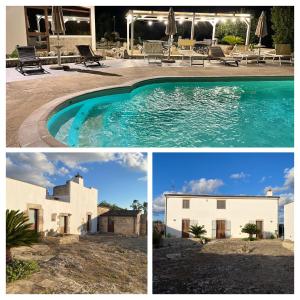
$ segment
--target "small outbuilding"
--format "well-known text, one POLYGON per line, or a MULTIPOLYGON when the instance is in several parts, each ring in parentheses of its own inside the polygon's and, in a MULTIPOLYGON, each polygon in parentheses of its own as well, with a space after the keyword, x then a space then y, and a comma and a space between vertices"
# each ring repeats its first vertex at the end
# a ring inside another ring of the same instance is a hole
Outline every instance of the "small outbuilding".
POLYGON ((123 209, 119 210, 109 210, 99 215, 99 232, 106 232, 122 234, 127 235, 135 235, 137 236, 146 234, 145 229, 145 223, 147 219, 143 216, 141 211, 137 210, 128 210, 123 209))

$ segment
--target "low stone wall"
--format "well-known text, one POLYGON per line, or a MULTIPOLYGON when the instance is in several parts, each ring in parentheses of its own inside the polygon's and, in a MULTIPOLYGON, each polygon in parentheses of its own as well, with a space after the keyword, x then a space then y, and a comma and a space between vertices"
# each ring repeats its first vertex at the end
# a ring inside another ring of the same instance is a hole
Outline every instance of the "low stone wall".
MULTIPOLYGON (((49 56, 47 57, 40 57, 43 66, 44 65, 48 65, 57 64, 57 56, 49 56)), ((74 63, 78 61, 80 57, 79 55, 73 55, 71 56, 62 56, 61 58, 62 64, 67 63, 74 63)), ((18 63, 18 58, 10 58, 6 59, 6 68, 16 67, 18 63)))
POLYGON ((288 240, 284 240, 282 243, 282 246, 287 249, 291 251, 294 251, 294 242, 288 240))
MULTIPOLYGON (((62 36, 64 35, 60 36, 60 45, 62 45, 62 53, 67 52, 71 52, 75 54, 79 54, 77 50, 76 45, 92 45, 92 37, 89 35, 83 36, 85 35, 79 36, 73 36, 67 35, 69 36, 62 36)), ((55 47, 57 44, 57 36, 54 35, 49 37, 50 52, 51 51, 57 52, 55 47)))

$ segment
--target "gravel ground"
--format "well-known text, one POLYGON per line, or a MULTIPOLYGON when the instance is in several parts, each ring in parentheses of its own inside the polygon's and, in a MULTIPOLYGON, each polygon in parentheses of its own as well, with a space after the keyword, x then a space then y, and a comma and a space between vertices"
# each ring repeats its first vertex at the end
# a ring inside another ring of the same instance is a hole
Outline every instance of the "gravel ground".
POLYGON ((80 238, 80 242, 65 245, 43 244, 36 245, 31 248, 27 247, 16 248, 13 252, 15 258, 20 259, 33 259, 38 261, 41 269, 27 278, 11 283, 7 284, 7 293, 60 294, 71 294, 75 293, 84 294, 92 294, 97 293, 101 294, 118 293, 147 293, 147 242, 146 238, 136 238, 111 235, 96 235, 80 238))
POLYGON ((203 246, 192 239, 164 239, 164 247, 153 250, 153 293, 158 294, 174 293, 185 294, 192 293, 207 294, 288 294, 294 293, 294 259, 293 252, 283 247, 281 240, 264 240, 249 242, 238 240, 219 240, 213 241, 203 246))

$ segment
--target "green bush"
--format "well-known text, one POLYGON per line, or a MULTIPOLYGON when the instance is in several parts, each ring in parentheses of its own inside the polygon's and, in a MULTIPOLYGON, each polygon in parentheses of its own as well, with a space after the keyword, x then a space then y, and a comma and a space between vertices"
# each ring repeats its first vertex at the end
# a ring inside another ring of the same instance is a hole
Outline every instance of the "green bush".
POLYGON ((159 231, 154 228, 153 229, 153 245, 155 248, 159 248, 161 245, 162 239, 162 235, 159 231))
POLYGON ((271 239, 275 239, 275 237, 272 233, 269 238, 271 239))
POLYGON ((222 42, 225 44, 233 45, 240 44, 244 44, 244 39, 238 36, 228 35, 223 37, 222 42))
POLYGON ((39 271, 39 266, 37 262, 36 261, 32 261, 12 260, 6 267, 6 282, 11 282, 24 278, 33 273, 39 271))
POLYGON ((18 54, 16 48, 10 55, 9 53, 9 58, 18 58, 18 54))
POLYGON ((249 235, 249 240, 252 240, 254 234, 258 234, 260 232, 257 227, 256 224, 248 223, 242 228, 241 232, 244 233, 250 234, 249 235))
POLYGON ((293 48, 294 42, 294 7, 290 6, 284 7, 286 6, 274 6, 271 11, 271 16, 272 28, 274 32, 272 36, 273 40, 275 44, 291 44, 293 48))

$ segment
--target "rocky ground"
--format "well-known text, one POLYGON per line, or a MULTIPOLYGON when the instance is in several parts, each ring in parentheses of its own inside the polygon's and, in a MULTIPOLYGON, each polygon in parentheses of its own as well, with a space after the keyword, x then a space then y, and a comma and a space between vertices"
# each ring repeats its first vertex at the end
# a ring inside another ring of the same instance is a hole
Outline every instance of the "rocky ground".
POLYGON ((31 293, 38 294, 45 293, 49 294, 72 293, 147 293, 147 238, 141 238, 125 237, 113 235, 95 235, 82 238, 76 243, 62 245, 52 244, 41 244, 35 245, 31 248, 27 247, 22 247, 14 249, 13 254, 16 259, 32 259, 38 261, 40 267, 40 271, 31 275, 27 278, 7 284, 7 293, 31 293))
POLYGON ((264 293, 262 294, 294 293, 294 256, 292 251, 287 249, 282 246, 282 241, 278 240, 263 240, 250 242, 239 240, 219 240, 213 241, 203 246, 193 239, 172 239, 164 239, 164 247, 153 250, 153 292, 157 294, 173 293, 233 294, 264 293))

